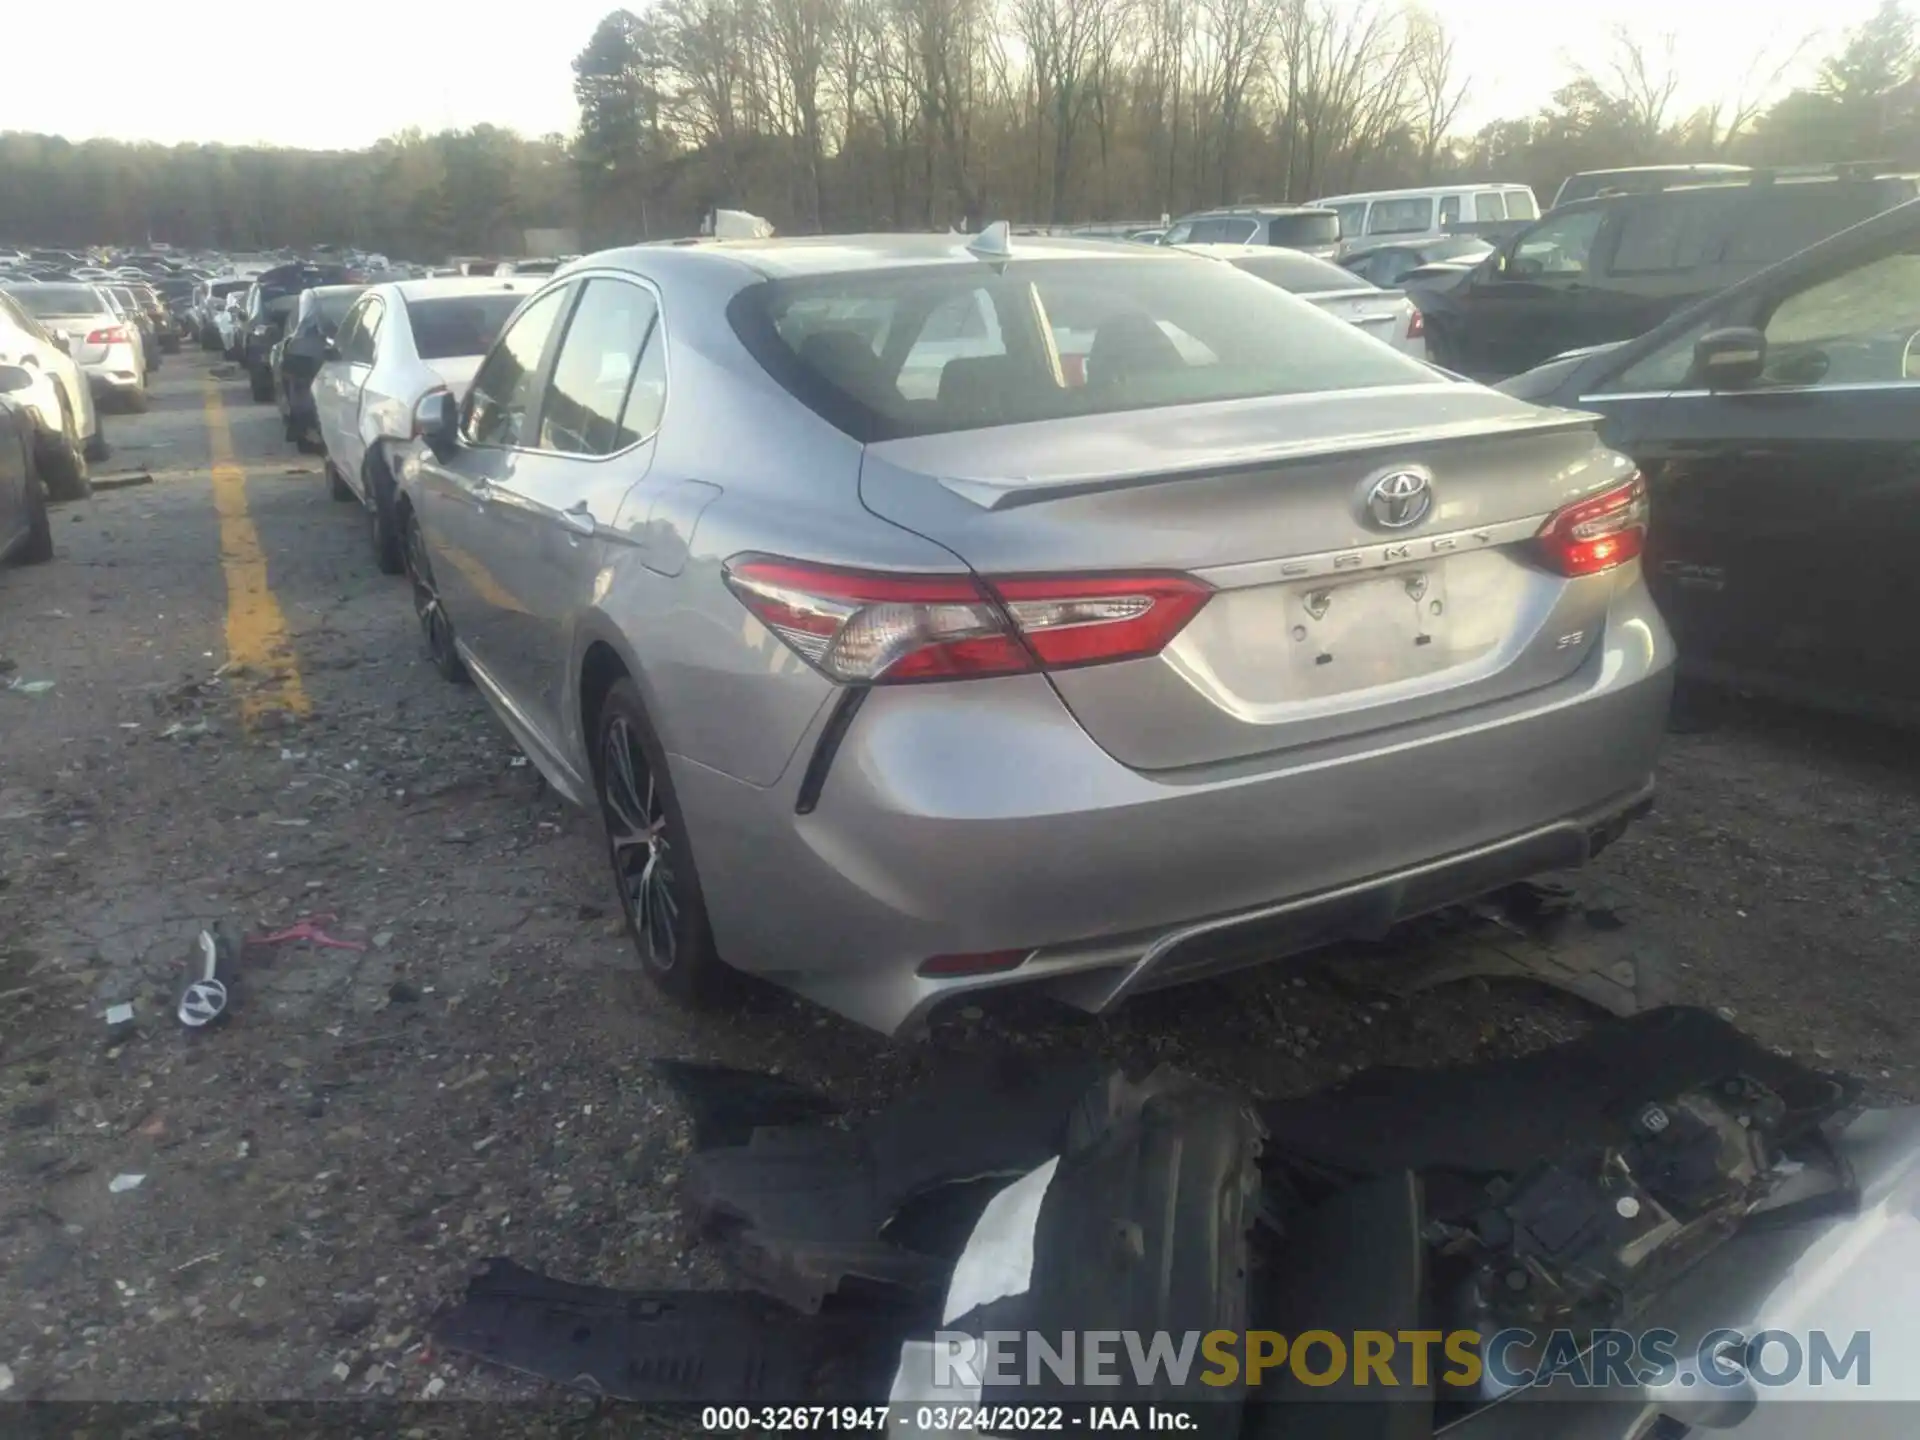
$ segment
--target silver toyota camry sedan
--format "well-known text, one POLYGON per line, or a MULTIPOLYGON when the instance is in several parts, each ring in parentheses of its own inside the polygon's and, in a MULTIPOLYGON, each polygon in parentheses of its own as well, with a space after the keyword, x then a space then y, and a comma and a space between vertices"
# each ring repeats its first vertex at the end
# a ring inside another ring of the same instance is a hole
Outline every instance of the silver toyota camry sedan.
POLYGON ((399 521, 428 648, 444 674, 470 677, 557 790, 601 810, 619 889, 643 965, 669 994, 705 997, 724 965, 759 974, 885 1032, 916 1026, 937 1003, 992 986, 1033 984, 1086 1008, 1385 927, 1540 871, 1580 864, 1648 806, 1669 697, 1672 647, 1640 574, 1647 501, 1631 463, 1599 445, 1590 416, 1534 407, 1440 373, 1249 274, 1172 251, 1005 236, 890 236, 635 246, 575 261, 518 308, 459 404, 443 391, 423 399, 399 461, 399 521))

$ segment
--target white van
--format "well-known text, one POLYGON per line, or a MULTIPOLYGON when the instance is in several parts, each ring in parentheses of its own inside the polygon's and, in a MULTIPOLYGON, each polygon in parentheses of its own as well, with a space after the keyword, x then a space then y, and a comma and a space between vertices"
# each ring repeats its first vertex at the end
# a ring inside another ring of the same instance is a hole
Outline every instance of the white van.
POLYGON ((1332 196, 1312 201, 1313 206, 1332 208, 1339 216, 1342 242, 1378 237, 1413 238, 1449 234, 1451 227, 1497 221, 1538 219, 1540 210, 1530 186, 1504 183, 1490 183, 1394 190, 1332 196))

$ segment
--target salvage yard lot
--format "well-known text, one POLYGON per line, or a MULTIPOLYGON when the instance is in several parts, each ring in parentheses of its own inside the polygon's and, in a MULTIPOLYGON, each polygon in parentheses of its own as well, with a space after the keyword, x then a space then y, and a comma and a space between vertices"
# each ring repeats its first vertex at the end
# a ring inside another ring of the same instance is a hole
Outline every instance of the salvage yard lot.
MULTIPOLYGON (((1269 1095, 1306 1090, 1369 1063, 1427 1064, 1534 1047, 1586 1023, 1582 1002, 1526 983, 1464 981, 1409 1002, 1357 993, 1313 966, 1276 967, 1138 1000, 1100 1022, 1016 995, 945 1014, 926 1043, 893 1045, 779 992, 743 984, 733 1011, 690 1015, 656 1000, 634 973, 593 821, 547 793, 472 690, 444 685, 423 659, 403 583, 374 573, 358 510, 330 502, 317 462, 284 445, 275 413, 189 355, 167 362, 149 416, 110 419, 111 472, 153 477, 55 511, 56 562, 0 576, 0 653, 20 687, 0 692, 0 1361, 14 1398, 257 1398, 520 1393, 526 1386, 422 1350, 424 1324, 482 1258, 500 1253, 560 1277, 629 1286, 720 1283, 714 1259, 680 1233, 674 1196, 687 1143, 684 1118, 646 1062, 672 1056, 783 1070, 862 1110, 886 1101, 948 1051, 1099 1052, 1141 1069, 1165 1061, 1269 1095), (297 943, 249 948, 227 1023, 191 1034, 171 1017, 194 933, 216 922, 237 938, 316 916, 352 950, 297 943), (137 1014, 130 1034, 102 1018, 123 1001, 137 1014)), ((1914 1098, 1920 1002, 1920 774, 1909 737, 1734 704, 1669 743, 1658 806, 1582 880, 1593 932, 1647 960, 1675 999, 1721 1008, 1763 1041, 1865 1077, 1877 1097, 1914 1098)))

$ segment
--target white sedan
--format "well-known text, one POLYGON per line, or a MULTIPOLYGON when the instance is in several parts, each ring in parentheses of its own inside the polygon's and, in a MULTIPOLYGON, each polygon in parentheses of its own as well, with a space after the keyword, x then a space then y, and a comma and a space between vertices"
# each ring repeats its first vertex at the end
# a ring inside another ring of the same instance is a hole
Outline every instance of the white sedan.
POLYGON ((548 276, 428 279, 381 284, 367 289, 344 318, 312 385, 317 424, 326 454, 328 480, 335 499, 358 499, 367 513, 376 563, 388 574, 402 571, 400 540, 394 518, 395 472, 391 448, 413 440, 415 408, 428 393, 443 389, 462 399, 491 343, 522 299, 548 281, 548 276))
POLYGON ((82 498, 89 492, 88 460, 105 458, 105 448, 90 381, 85 370, 19 300, 0 287, 0 363, 22 367, 32 382, 11 398, 28 412, 36 429, 36 462, 52 498, 59 500, 82 498))
POLYGON ((1272 246, 1225 244, 1192 244, 1176 248, 1227 263, 1296 295, 1418 360, 1428 359, 1422 314, 1401 292, 1382 289, 1363 277, 1335 264, 1295 250, 1272 246))

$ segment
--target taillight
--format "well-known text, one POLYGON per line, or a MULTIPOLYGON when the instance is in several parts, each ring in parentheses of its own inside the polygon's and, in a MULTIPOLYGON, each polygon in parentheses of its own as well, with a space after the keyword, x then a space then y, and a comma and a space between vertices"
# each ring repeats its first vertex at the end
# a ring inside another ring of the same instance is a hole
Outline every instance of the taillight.
POLYGON ((124 327, 116 325, 91 331, 86 337, 85 343, 89 345, 106 345, 127 343, 128 336, 124 327))
POLYGON ((1565 576, 1576 577, 1604 572, 1641 555, 1648 525, 1648 504, 1644 480, 1637 472, 1625 483, 1600 494, 1565 507, 1549 516, 1536 538, 1537 550, 1548 567, 1565 576))
POLYGON ((1404 338, 1411 339, 1422 338, 1424 334, 1424 315, 1419 309, 1415 308, 1411 311, 1404 338))
POLYGON ((1205 583, 1180 575, 1026 577, 994 580, 952 575, 904 575, 848 570, 761 556, 742 556, 729 563, 724 574, 729 588, 755 616, 808 662, 836 681, 865 684, 991 676, 1109 662, 1156 654, 1177 635, 1213 592, 1205 583))

